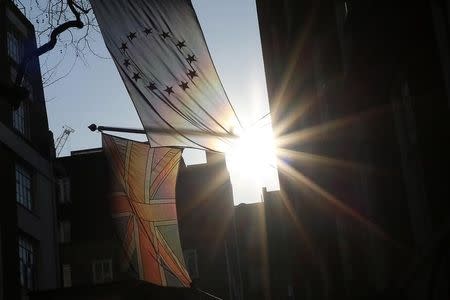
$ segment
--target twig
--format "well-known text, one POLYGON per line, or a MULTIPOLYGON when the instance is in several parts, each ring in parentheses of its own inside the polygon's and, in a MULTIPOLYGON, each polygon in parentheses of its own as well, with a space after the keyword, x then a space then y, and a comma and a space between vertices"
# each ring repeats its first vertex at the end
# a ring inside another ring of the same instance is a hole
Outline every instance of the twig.
POLYGON ((26 68, 30 60, 43 54, 53 49, 57 43, 58 37, 61 33, 71 28, 76 28, 80 29, 84 27, 80 14, 76 8, 79 8, 82 12, 89 11, 79 7, 79 5, 75 4, 73 0, 67 0, 68 6, 77 19, 68 21, 54 28, 50 35, 50 40, 46 43, 34 50, 29 53, 23 58, 18 71, 15 82, 16 86, 20 86, 21 85, 26 68))

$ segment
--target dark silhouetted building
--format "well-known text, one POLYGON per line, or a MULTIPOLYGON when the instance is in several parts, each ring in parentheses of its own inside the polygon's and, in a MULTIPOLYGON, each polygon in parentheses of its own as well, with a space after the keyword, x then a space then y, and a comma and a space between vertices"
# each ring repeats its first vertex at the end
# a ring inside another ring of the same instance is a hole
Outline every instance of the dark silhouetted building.
POLYGON ((177 209, 179 221, 180 236, 186 264, 195 286, 222 299, 243 299, 241 295, 241 283, 234 212, 234 204, 231 184, 225 161, 224 155, 217 153, 207 153, 207 164, 181 166, 177 183, 177 209))
POLYGON ((260 203, 244 204, 239 204, 235 209, 236 222, 239 250, 239 254, 242 283, 243 299, 270 299, 269 264, 268 266, 269 258, 267 244, 267 236, 265 212, 264 209, 265 203, 261 202, 260 203))
POLYGON ((54 186, 52 163, 54 157, 53 138, 49 130, 38 58, 34 58, 28 63, 22 86, 28 90, 28 94, 20 103, 14 85, 17 70, 24 54, 36 48, 34 27, 11 1, 1 0, 0 6, 0 177, 2 195, 0 203, 0 299, 19 299, 26 296, 29 291, 56 288, 59 282, 58 258, 55 217, 54 186), (19 103, 18 107, 13 108, 13 104, 19 103))
POLYGON ((128 280, 124 281, 119 281, 87 286, 81 286, 36 292, 30 294, 30 300, 79 300, 77 299, 101 300, 111 299, 118 300, 126 300, 128 299, 139 300, 153 299, 158 300, 166 299, 181 300, 200 300, 215 299, 211 297, 193 289, 170 287, 163 287, 155 285, 145 281, 135 280, 128 280))
POLYGON ((61 266, 63 287, 80 286, 86 286, 124 280, 133 278, 121 272, 120 261, 122 246, 116 234, 116 228, 111 217, 109 199, 111 191, 111 180, 108 163, 102 149, 98 148, 71 152, 71 156, 58 158, 56 162, 58 194, 58 216, 60 243, 61 266))
POLYGON ((262 194, 262 202, 249 204, 241 204, 235 207, 240 264, 242 277, 242 287, 244 299, 277 299, 282 295, 293 297, 293 286, 290 280, 290 276, 292 269, 288 248, 289 248, 287 220, 291 217, 287 208, 286 204, 281 197, 281 191, 268 191, 263 187, 262 194))
POLYGON ((293 272, 295 265, 291 264, 290 249, 290 245, 296 241, 288 241, 292 236, 288 236, 288 222, 292 216, 289 212, 286 200, 281 197, 282 191, 267 191, 264 187, 262 194, 262 198, 264 206, 264 215, 266 227, 267 245, 268 282, 268 290, 269 299, 277 299, 283 295, 293 298, 293 286, 290 275, 293 272))
POLYGON ((434 250, 448 230, 449 202, 449 108, 450 100, 449 1, 397 1, 390 3, 369 0, 355 1, 327 0, 316 1, 308 0, 257 0, 257 6, 268 92, 274 127, 279 146, 279 169, 281 197, 289 216, 286 220, 287 237, 284 242, 287 260, 278 258, 287 273, 284 279, 271 286, 273 299, 325 299, 371 297, 379 294, 392 297, 397 293, 421 299, 429 298, 427 276, 437 273, 433 288, 446 297, 444 271, 426 259, 420 276, 412 283, 409 278, 414 277, 411 266, 426 257, 436 258, 434 250))
MULTIPOLYGON (((96 296, 98 300, 113 295, 106 286, 123 294, 132 286, 139 285, 136 298, 151 295, 155 297, 176 297, 177 293, 176 289, 160 290, 153 285, 132 279, 133 275, 121 271, 120 258, 123 249, 117 236, 115 226, 112 222, 108 196, 111 190, 111 174, 102 149, 90 149, 71 152, 71 156, 58 158, 56 163, 58 190, 58 217, 60 232, 61 265, 63 286, 69 288, 34 295, 35 299, 42 297, 70 299, 74 295, 96 296)), ((194 282, 193 286, 215 296, 225 299, 239 299, 240 288, 237 249, 233 224, 233 201, 230 181, 223 156, 218 154, 207 154, 208 164, 186 167, 182 161, 177 181, 177 211, 181 242, 187 268, 194 282)), ((185 289, 184 297, 195 297, 195 299, 211 299, 208 295, 192 289, 185 289)))

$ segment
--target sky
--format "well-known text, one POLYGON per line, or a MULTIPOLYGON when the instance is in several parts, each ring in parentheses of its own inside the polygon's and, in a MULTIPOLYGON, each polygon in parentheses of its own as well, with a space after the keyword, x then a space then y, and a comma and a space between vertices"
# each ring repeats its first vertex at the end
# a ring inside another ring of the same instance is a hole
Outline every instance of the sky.
MULTIPOLYGON (((58 67, 61 73, 72 70, 66 77, 45 88, 45 94, 50 128, 53 132, 55 139, 62 133, 64 124, 76 130, 70 136, 60 156, 70 155, 70 151, 92 148, 101 146, 100 134, 90 132, 87 126, 93 123, 106 126, 141 128, 141 124, 123 83, 104 45, 101 35, 92 31, 90 36, 92 48, 98 56, 88 52, 84 60, 79 59, 74 65, 76 55, 68 52, 58 67)), ((269 112, 256 8, 254 0, 192 0, 201 25, 214 63, 230 100, 244 126, 250 126, 269 112)), ((236 162, 230 162, 227 157, 233 189, 235 204, 257 202, 261 200, 261 187, 266 185, 269 190, 279 189, 276 171, 272 164, 265 163, 261 172, 264 176, 255 181, 254 171, 238 170, 236 162)), ((186 150, 183 156, 188 165, 204 161, 204 152, 196 150, 186 150)), ((45 59, 50 64, 61 60, 63 53, 57 48, 49 55, 40 59, 45 70, 45 59)), ((261 121, 258 126, 267 125, 262 129, 269 137, 271 133, 269 121, 261 121)), ((138 140, 145 140, 145 135, 127 135, 138 140)))

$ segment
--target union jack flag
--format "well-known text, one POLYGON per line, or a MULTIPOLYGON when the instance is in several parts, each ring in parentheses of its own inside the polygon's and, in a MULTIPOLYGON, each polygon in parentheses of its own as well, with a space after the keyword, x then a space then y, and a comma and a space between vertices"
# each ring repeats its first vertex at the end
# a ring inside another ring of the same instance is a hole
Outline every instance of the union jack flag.
POLYGON ((189 286, 191 281, 184 262, 179 237, 176 209, 175 193, 176 181, 181 154, 181 149, 164 147, 152 148, 147 144, 103 134, 103 147, 112 169, 114 177, 114 191, 111 196, 111 212, 118 229, 118 234, 123 246, 123 257, 121 262, 123 270, 132 271, 139 279, 163 286, 189 286))

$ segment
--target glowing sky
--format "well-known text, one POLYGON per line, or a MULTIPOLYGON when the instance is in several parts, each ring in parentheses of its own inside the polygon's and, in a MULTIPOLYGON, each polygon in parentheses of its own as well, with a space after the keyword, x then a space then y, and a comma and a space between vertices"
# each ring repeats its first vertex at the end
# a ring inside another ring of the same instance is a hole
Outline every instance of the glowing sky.
MULTIPOLYGON (((269 111, 255 2, 250 0, 230 0, 224 1, 214 0, 194 0, 193 3, 206 38, 210 52, 228 96, 244 126, 249 127, 269 111)), ((69 155, 70 151, 95 147, 100 147, 101 143, 99 134, 90 132, 86 127, 92 123, 123 127, 141 127, 141 124, 117 71, 111 59, 103 59, 88 53, 85 63, 79 59, 68 76, 45 89, 49 122, 50 127, 56 137, 61 134, 63 125, 67 125, 75 129, 75 133, 71 135, 63 151, 63 155, 69 155)), ((260 201, 261 184, 271 189, 277 189, 278 183, 273 161, 264 163, 251 172, 246 169, 237 172, 236 161, 230 163, 229 158, 235 203, 260 201)), ((99 34, 91 33, 92 47, 100 56, 110 57, 99 34)), ((190 149, 183 155, 188 163, 195 163, 202 160, 203 153, 190 149)), ((251 130, 266 125, 262 130, 257 130, 256 135, 270 136, 270 128, 268 118, 255 125, 251 130)), ((59 68, 62 72, 69 70, 75 59, 75 54, 67 54, 59 68)), ((41 59, 42 64, 46 58, 50 62, 59 60, 62 54, 58 50, 54 50, 50 56, 41 59)), ((264 143, 252 142, 250 146, 255 146, 251 151, 262 151, 258 147, 268 147, 264 143)), ((128 136, 142 141, 145 136, 128 136)))

